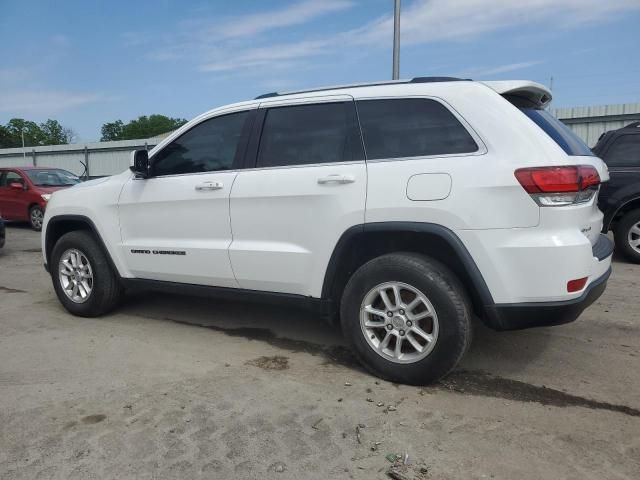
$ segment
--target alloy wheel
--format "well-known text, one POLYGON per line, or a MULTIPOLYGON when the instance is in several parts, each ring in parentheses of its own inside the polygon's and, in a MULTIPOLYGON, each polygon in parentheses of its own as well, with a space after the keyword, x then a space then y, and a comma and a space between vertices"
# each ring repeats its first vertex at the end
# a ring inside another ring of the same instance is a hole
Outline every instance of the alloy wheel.
POLYGON ((629 229, 628 236, 628 242, 631 248, 638 253, 640 253, 640 222, 634 225, 629 229))
POLYGON ((41 208, 33 208, 30 213, 30 219, 31 223, 34 228, 38 229, 42 228, 44 214, 41 208))
POLYGON ((93 289, 94 280, 92 267, 86 255, 77 249, 68 249, 61 255, 59 263, 59 278, 61 287, 68 298, 75 303, 84 303, 89 299, 93 289))
POLYGON ((400 282, 387 282, 378 285, 371 289, 365 296, 360 309, 360 319, 361 329, 370 347, 383 358, 392 362, 405 364, 419 361, 426 357, 433 349, 437 341, 439 328, 438 319, 435 309, 425 294, 413 286, 400 282))

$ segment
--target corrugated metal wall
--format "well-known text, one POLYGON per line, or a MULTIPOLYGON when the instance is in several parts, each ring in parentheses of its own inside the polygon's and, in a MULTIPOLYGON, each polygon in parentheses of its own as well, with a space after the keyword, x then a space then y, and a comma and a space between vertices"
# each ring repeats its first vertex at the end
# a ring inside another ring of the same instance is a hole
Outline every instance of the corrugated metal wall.
POLYGON ((564 108, 552 109, 550 112, 567 125, 591 147, 595 146, 601 134, 607 131, 621 128, 635 121, 640 121, 640 103, 595 106, 564 108))
POLYGON ((25 152, 20 148, 0 149, 0 167, 17 166, 31 166, 35 165, 49 167, 62 168, 78 175, 84 174, 85 167, 82 163, 88 160, 90 177, 96 177, 112 175, 125 171, 129 166, 131 151, 146 147, 150 149, 161 141, 160 136, 148 139, 119 141, 37 147, 26 147, 25 152))

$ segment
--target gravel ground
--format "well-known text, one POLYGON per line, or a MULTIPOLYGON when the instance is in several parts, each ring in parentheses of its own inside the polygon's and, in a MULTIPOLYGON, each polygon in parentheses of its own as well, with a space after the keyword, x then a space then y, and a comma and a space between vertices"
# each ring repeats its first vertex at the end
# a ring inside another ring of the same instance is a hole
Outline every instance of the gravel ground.
POLYGON ((472 478, 520 479, 640 479, 640 267, 617 261, 606 293, 576 322, 565 326, 496 334, 478 325, 473 346, 459 368, 437 387, 417 388, 380 381, 360 370, 336 330, 306 313, 279 308, 156 294, 136 295, 114 314, 96 320, 70 317, 59 304, 41 262, 39 235, 22 226, 9 226, 6 247, 0 251, 0 479, 180 478, 383 479, 395 456, 408 454, 408 465, 396 468, 407 479, 472 478))

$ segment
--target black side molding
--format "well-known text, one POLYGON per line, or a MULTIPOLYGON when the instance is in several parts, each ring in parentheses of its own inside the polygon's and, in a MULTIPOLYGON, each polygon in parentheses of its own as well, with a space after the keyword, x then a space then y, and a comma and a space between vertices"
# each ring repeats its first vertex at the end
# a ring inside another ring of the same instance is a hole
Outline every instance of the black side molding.
POLYGON ((604 291, 612 271, 611 266, 603 275, 589 284, 581 296, 572 300, 555 302, 541 302, 489 305, 485 306, 486 315, 496 320, 496 330, 515 330, 536 327, 559 325, 571 322, 577 319, 583 311, 600 297, 604 291))
POLYGON ((88 217, 81 215, 58 215, 53 217, 49 220, 45 234, 45 262, 44 267, 47 272, 49 272, 50 255, 54 245, 53 244, 50 239, 53 232, 58 225, 65 222, 71 222, 85 226, 94 234, 100 246, 103 250, 111 267, 118 276, 119 272, 114 263, 104 242, 93 221, 88 217))
POLYGON ((493 305, 494 301, 488 287, 473 258, 462 242, 454 232, 444 226, 436 224, 419 222, 375 222, 353 226, 345 231, 338 241, 330 259, 325 275, 322 292, 322 298, 330 298, 331 290, 341 259, 349 246, 356 236, 372 232, 387 232, 391 234, 396 234, 402 232, 428 233, 439 237, 449 245, 458 256, 464 267, 480 298, 482 305, 493 305))
POLYGON ((232 301, 262 303, 277 305, 284 305, 309 311, 321 315, 328 315, 330 311, 330 301, 299 295, 234 288, 219 287, 193 284, 135 278, 122 278, 121 283, 126 289, 134 291, 158 291, 175 294, 217 298, 232 301))

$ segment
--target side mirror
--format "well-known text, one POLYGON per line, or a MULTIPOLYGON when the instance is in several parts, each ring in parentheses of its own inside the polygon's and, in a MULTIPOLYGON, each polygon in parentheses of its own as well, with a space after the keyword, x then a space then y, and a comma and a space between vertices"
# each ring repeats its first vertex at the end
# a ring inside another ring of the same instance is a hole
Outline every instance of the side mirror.
POLYGON ((133 173, 142 178, 147 178, 149 175, 149 159, 147 150, 137 150, 132 152, 131 157, 130 165, 130 169, 133 173))
POLYGON ((22 191, 25 190, 25 186, 22 184, 18 182, 13 182, 9 184, 10 189, 14 190, 18 190, 22 191))

